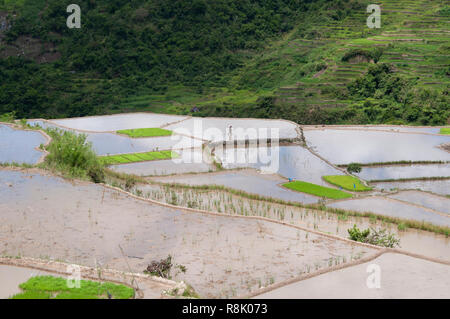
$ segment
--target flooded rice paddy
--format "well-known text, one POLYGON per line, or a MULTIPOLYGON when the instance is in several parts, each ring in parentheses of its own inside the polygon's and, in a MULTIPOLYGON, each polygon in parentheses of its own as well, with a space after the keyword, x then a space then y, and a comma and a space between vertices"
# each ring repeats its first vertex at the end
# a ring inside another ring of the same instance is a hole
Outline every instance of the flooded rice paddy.
POLYGON ((203 159, 203 154, 201 149, 195 149, 193 150, 189 150, 177 151, 181 157, 179 158, 171 160, 149 161, 145 162, 116 165, 109 167, 113 170, 117 172, 142 176, 163 175, 210 172, 216 170, 215 166, 207 163, 203 159), (195 160, 199 158, 200 164, 195 160))
POLYGON ((288 138, 293 139, 299 137, 296 130, 297 125, 291 122, 282 120, 250 119, 220 118, 189 118, 191 119, 174 124, 169 125, 165 128, 170 130, 198 138, 215 142, 229 140, 229 126, 232 125, 232 134, 235 140, 272 138, 277 138, 284 139, 288 138), (275 132, 272 134, 272 129, 275 132), (256 134, 253 137, 252 133, 256 134))
POLYGON ((166 258, 168 254, 172 255, 175 263, 185 265, 187 272, 174 274, 175 280, 184 280, 193 286, 202 297, 231 297, 256 291, 260 287, 329 266, 330 261, 341 263, 357 259, 374 252, 372 249, 342 241, 331 239, 293 228, 269 222, 185 212, 181 210, 164 207, 133 199, 122 193, 89 183, 70 183, 58 178, 41 174, 1 170, 0 175, 0 251, 3 255, 59 259, 72 263, 136 272, 141 272, 151 261, 166 258))
POLYGON ((0 163, 10 163, 15 162, 21 164, 36 164, 44 155, 44 153, 36 149, 42 144, 46 144, 47 140, 41 133, 32 131, 27 131, 14 129, 6 125, 0 125, 0 163))
MULTIPOLYGON (((100 133, 82 132, 74 130, 69 130, 78 134, 85 134, 87 137, 87 141, 92 143, 93 150, 100 156, 105 155, 125 154, 130 153, 136 153, 160 150, 179 149, 183 149, 202 146, 203 142, 186 136, 176 135, 163 137, 133 138, 113 133, 100 133)), ((56 128, 64 130, 68 130, 44 121, 36 120, 27 122, 33 126, 38 125, 44 128, 56 128)))
POLYGON ((385 197, 372 196, 370 197, 362 198, 358 199, 344 200, 329 204, 327 205, 330 207, 356 211, 361 212, 372 212, 381 215, 413 220, 421 222, 423 221, 442 226, 450 226, 450 216, 445 216, 418 206, 408 204, 403 202, 393 200, 385 197))
POLYGON ((450 238, 421 230, 409 229, 401 232, 396 224, 390 224, 364 217, 337 214, 314 209, 291 206, 255 200, 233 194, 220 190, 205 190, 201 191, 184 188, 170 187, 153 184, 139 184, 133 191, 136 195, 162 202, 185 207, 193 208, 239 216, 254 216, 267 218, 293 225, 299 226, 346 238, 348 237, 348 230, 356 224, 361 229, 366 229, 370 227, 377 229, 386 229, 400 239, 402 250, 450 261, 450 238))
POLYGON ((240 171, 224 172, 220 172, 208 174, 200 174, 181 176, 173 176, 159 179, 155 179, 165 183, 175 183, 191 185, 218 185, 227 187, 253 194, 288 201, 306 203, 316 203, 319 199, 314 196, 289 190, 280 186, 280 184, 288 181, 275 175, 260 174, 253 170, 238 170, 240 171))
POLYGON ((445 195, 450 195, 450 178, 445 180, 433 180, 415 181, 393 182, 384 182, 370 183, 378 189, 390 190, 394 189, 409 190, 421 190, 431 192, 436 194, 445 195))
POLYGON ((450 214, 450 198, 444 197, 417 191, 404 191, 397 194, 389 196, 389 197, 423 206, 437 211, 445 213, 450 214))
POLYGON ((261 170, 267 170, 267 168, 285 177, 309 182, 321 185, 325 185, 329 186, 322 178, 322 176, 331 175, 340 175, 344 173, 330 165, 301 146, 281 146, 278 148, 265 147, 251 148, 230 148, 224 149, 223 152, 215 152, 216 157, 220 160, 223 166, 228 169, 244 167, 249 167, 261 170))
POLYGON ((363 167, 362 171, 357 175, 365 180, 377 180, 400 179, 418 178, 427 177, 450 177, 450 164, 440 164, 436 165, 403 165, 389 166, 367 167, 363 167))
POLYGON ((365 163, 387 162, 398 161, 450 161, 450 153, 438 148, 439 145, 450 142, 450 136, 439 136, 420 134, 402 134, 386 132, 355 130, 322 129, 324 130, 305 130, 304 133, 308 145, 315 150, 322 156, 334 164, 365 163))
POLYGON ((429 298, 439 298, 446 299, 450 298, 450 266, 400 254, 386 253, 372 261, 347 268, 330 272, 285 286, 258 296, 257 298, 277 299, 282 298, 299 299, 308 298, 317 299, 321 298, 330 299, 366 299, 382 298, 386 299, 429 298), (367 284, 369 265, 376 265, 380 267, 380 285, 378 289, 369 288, 367 284))
POLYGON ((119 130, 130 129, 144 128, 161 127, 165 125, 187 119, 189 117, 183 116, 147 113, 131 113, 129 114, 122 114, 102 116, 96 116, 79 118, 75 118, 56 120, 52 120, 53 123, 73 129, 96 132, 110 132, 119 130))

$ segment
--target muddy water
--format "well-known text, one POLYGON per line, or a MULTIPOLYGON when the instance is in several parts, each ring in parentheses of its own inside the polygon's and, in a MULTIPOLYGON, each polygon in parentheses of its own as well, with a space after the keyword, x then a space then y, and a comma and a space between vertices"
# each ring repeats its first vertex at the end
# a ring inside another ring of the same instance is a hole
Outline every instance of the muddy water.
POLYGON ((0 250, 1 254, 59 259, 72 263, 111 268, 140 273, 153 260, 159 260, 172 254, 175 263, 186 266, 187 273, 174 273, 174 279, 188 281, 202 297, 229 297, 254 291, 263 285, 288 279, 299 274, 328 266, 331 258, 336 264, 360 258, 374 251, 273 223, 191 213, 138 201, 118 192, 106 189, 97 185, 82 183, 71 184, 61 179, 36 173, 26 173, 1 170, 0 175, 0 250))
POLYGON ((382 215, 407 219, 415 220, 420 222, 423 221, 429 222, 436 225, 445 226, 450 226, 450 217, 444 216, 443 215, 428 211, 423 208, 392 200, 382 197, 369 197, 365 198, 340 201, 327 205, 330 207, 345 209, 362 212, 371 212, 382 215))
POLYGON ((319 199, 314 196, 293 191, 280 187, 279 184, 287 182, 286 180, 275 175, 260 174, 252 170, 239 170, 241 171, 225 172, 221 172, 210 174, 199 174, 183 176, 173 176, 162 178, 156 178, 155 180, 167 183, 177 183, 191 185, 219 185, 266 197, 270 197, 287 201, 306 203, 316 203, 319 199))
POLYGON ((146 113, 131 113, 129 114, 123 114, 104 116, 97 116, 56 120, 52 120, 52 122, 58 125, 62 125, 72 129, 102 132, 114 131, 126 129, 148 128, 159 127, 185 119, 189 117, 182 116, 146 113))
POLYGON ((185 207, 189 207, 233 215, 259 216, 320 231, 325 233, 334 234, 344 238, 348 238, 348 229, 352 228, 355 224, 361 229, 373 228, 378 229, 386 229, 400 239, 400 246, 403 250, 445 260, 450 260, 450 238, 425 231, 409 229, 405 231, 399 231, 397 225, 384 223, 367 218, 347 216, 339 216, 335 214, 316 210, 281 205, 248 199, 221 191, 205 191, 201 192, 188 189, 164 188, 157 185, 137 185, 139 195, 163 202, 170 203, 185 207))
POLYGON ((7 299, 16 294, 21 292, 19 285, 27 281, 32 277, 37 276, 48 276, 53 274, 46 272, 29 268, 16 267, 14 266, 0 265, 0 299, 7 299))
POLYGON ((237 148, 227 149, 222 152, 216 152, 217 157, 221 160, 225 168, 234 168, 249 167, 261 170, 267 167, 274 168, 273 173, 277 173, 287 178, 291 178, 318 184, 321 185, 328 185, 323 181, 322 176, 331 175, 340 175, 344 173, 334 168, 304 148, 299 146, 282 146, 274 149, 265 147, 242 149, 244 148, 237 148), (256 160, 252 157, 257 154, 256 160))
POLYGON ((386 132, 353 130, 341 130, 325 129, 323 130, 305 130, 305 135, 307 143, 320 154, 333 163, 338 164, 346 164, 354 162, 365 163, 399 161, 435 161, 439 160, 446 161, 450 161, 450 153, 442 150, 437 147, 441 144, 450 142, 450 136, 437 136, 421 134, 403 134, 386 132))
POLYGON ((399 254, 388 253, 381 256, 370 262, 325 274, 292 284, 258 296, 257 298, 277 299, 282 298, 327 298, 357 299, 364 298, 382 298, 387 299, 402 298, 450 298, 450 266, 399 254), (369 265, 378 265, 380 272, 380 285, 378 289, 369 288, 367 284, 369 265))
POLYGON ((442 164, 438 165, 419 165, 397 166, 368 167, 364 167, 361 172, 361 173, 357 175, 366 180, 400 179, 409 178, 434 177, 445 177, 450 176, 450 164, 442 164))
POLYGON ((450 195, 450 179, 448 180, 422 181, 393 182, 384 182, 370 183, 374 186, 379 189, 391 190, 392 189, 400 189, 409 190, 414 189, 421 190, 431 192, 436 194, 445 195, 450 195))
POLYGON ((446 213, 450 215, 450 199, 444 197, 417 191, 406 191, 390 196, 389 197, 413 203, 429 208, 433 209, 440 212, 446 213))
POLYGON ((34 148, 41 146, 39 144, 45 144, 47 140, 42 134, 38 132, 18 130, 12 129, 11 127, 4 125, 0 125, 0 163, 9 163, 13 162, 31 164, 36 164, 44 154, 34 148))

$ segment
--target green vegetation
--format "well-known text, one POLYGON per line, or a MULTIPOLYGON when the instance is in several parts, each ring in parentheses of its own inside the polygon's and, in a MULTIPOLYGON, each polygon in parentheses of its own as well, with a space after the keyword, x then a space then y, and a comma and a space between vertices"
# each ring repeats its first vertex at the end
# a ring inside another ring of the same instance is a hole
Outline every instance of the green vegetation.
POLYGON ((82 11, 82 30, 68 29, 65 24, 67 4, 57 0, 2 0, 0 7, 9 13, 7 30, 0 37, 0 113, 15 111, 19 117, 47 118, 68 117, 134 111, 220 116, 274 118, 287 118, 302 124, 399 124, 446 125, 450 116, 448 49, 448 6, 441 2, 425 0, 411 1, 383 0, 383 27, 379 29, 366 29, 366 0, 272 0, 262 1, 240 0, 183 0, 79 1, 82 11))
POLYGON ((118 133, 127 135, 133 138, 148 137, 168 136, 172 135, 172 131, 159 128, 144 128, 140 129, 136 129, 120 130, 116 132, 118 133))
POLYGON ((353 196, 348 193, 339 190, 318 185, 301 181, 296 181, 288 183, 282 185, 289 189, 309 194, 317 196, 322 197, 333 199, 340 199, 349 198, 353 196))
POLYGON ((347 171, 350 173, 360 173, 362 170, 362 168, 360 164, 356 163, 352 163, 347 166, 347 171))
POLYGON ((370 228, 365 230, 361 230, 354 225, 352 229, 347 229, 351 240, 390 248, 394 248, 400 244, 400 240, 395 237, 394 234, 388 233, 386 229, 374 230, 376 229, 370 228))
POLYGON ((42 165, 47 169, 61 173, 66 177, 75 178, 90 179, 96 183, 104 182, 104 165, 97 157, 90 143, 86 141, 87 136, 83 134, 78 134, 68 131, 63 131, 56 129, 47 129, 46 131, 52 139, 50 144, 45 148, 49 153, 42 165))
POLYGON ((138 162, 158 160, 164 160, 176 158, 180 157, 176 152, 170 151, 154 151, 152 152, 138 153, 124 154, 105 156, 98 157, 99 161, 105 165, 110 165, 131 163, 138 162))
POLYGON ((440 130, 440 134, 446 134, 446 135, 450 134, 450 128, 441 128, 440 130))
POLYGON ((344 175, 335 175, 333 176, 323 176, 323 179, 327 182, 331 184, 342 188, 350 191, 354 191, 358 192, 363 191, 369 191, 373 189, 370 187, 365 186, 358 178, 352 176, 344 175))
POLYGON ((0 114, 0 122, 11 123, 13 123, 15 119, 15 111, 11 112, 0 114))
POLYGON ((105 283, 83 280, 80 281, 80 288, 69 288, 66 279, 60 277, 46 276, 31 277, 27 282, 18 285, 24 291, 12 297, 11 299, 106 299, 110 297, 113 299, 129 299, 134 297, 134 289, 126 286, 110 283, 105 283))
MULTIPOLYGON (((230 195, 236 196, 242 198, 263 202, 266 206, 272 203, 283 205, 286 207, 294 207, 318 210, 334 214, 348 218, 348 216, 368 218, 373 222, 379 221, 383 223, 389 223, 397 225, 403 224, 408 228, 432 232, 437 234, 441 234, 447 237, 450 236, 450 227, 434 225, 428 222, 404 219, 400 218, 381 215, 369 212, 361 212, 328 207, 323 204, 304 204, 297 202, 293 202, 246 192, 221 185, 199 185, 195 186, 175 183, 167 183, 155 181, 149 181, 142 177, 120 173, 106 169, 108 183, 119 188, 126 189, 126 184, 133 185, 137 183, 157 185, 161 186, 166 192, 174 192, 174 190, 191 190, 195 192, 225 192, 230 195)), ((184 206, 193 208, 192 203, 190 202, 184 206)), ((183 196, 182 200, 187 200, 183 196)), ((204 209, 201 206, 197 208, 204 209)), ((183 206, 179 202, 178 205, 183 206)), ((156 200, 160 200, 158 197, 156 200)))

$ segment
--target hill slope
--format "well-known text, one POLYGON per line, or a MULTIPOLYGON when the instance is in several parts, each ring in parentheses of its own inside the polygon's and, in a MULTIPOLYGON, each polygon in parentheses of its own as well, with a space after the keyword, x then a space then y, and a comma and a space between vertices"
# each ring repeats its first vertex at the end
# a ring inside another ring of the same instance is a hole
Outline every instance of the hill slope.
POLYGON ((189 114, 194 106, 200 110, 193 115, 288 118, 301 123, 384 123, 447 124, 450 118, 449 86, 450 82, 450 2, 435 0, 386 0, 377 2, 382 8, 382 28, 370 30, 366 25, 366 6, 374 1, 242 0, 179 0, 175 1, 153 0, 78 1, 82 9, 82 30, 68 29, 65 24, 67 3, 55 0, 2 0, 0 6, 0 113, 16 111, 18 117, 64 117, 132 111, 146 111, 189 114))

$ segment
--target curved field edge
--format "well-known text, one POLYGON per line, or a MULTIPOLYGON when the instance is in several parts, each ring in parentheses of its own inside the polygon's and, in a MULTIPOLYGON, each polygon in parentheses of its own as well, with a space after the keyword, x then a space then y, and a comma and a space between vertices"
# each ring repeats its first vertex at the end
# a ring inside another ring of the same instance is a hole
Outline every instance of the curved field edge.
MULTIPOLYGON (((347 216, 368 218, 373 220, 396 225, 403 225, 408 228, 426 231, 447 236, 450 236, 450 227, 440 226, 427 222, 422 222, 377 214, 370 212, 361 212, 336 208, 328 207, 323 204, 306 204, 288 201, 271 197, 263 196, 243 191, 220 185, 189 185, 177 183, 168 183, 151 180, 141 177, 117 172, 107 169, 107 175, 112 178, 117 180, 113 183, 122 190, 126 188, 125 183, 131 179, 136 183, 152 185, 152 184, 164 187, 178 189, 185 189, 197 191, 222 191, 240 197, 247 199, 293 207, 311 209, 334 214, 342 217, 347 216)), ((228 214, 219 213, 223 216, 228 214)), ((183 208, 189 208, 187 207, 177 206, 183 208)), ((113 185, 106 184, 108 187, 113 185)), ((136 195, 137 197, 144 198, 136 195)))

